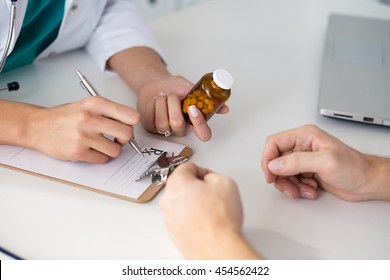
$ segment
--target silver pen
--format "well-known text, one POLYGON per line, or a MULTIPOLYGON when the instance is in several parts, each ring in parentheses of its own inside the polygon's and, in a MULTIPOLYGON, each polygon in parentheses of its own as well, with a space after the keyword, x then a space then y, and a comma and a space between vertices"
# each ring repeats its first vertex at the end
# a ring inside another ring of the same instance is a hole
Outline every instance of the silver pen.
MULTIPOLYGON (((96 89, 88 79, 78 70, 76 72, 80 80, 79 82, 82 88, 91 96, 100 96, 99 92, 96 89)), ((135 140, 134 137, 131 139, 130 139, 129 143, 137 152, 137 153, 143 157, 144 157, 140 147, 135 140)))

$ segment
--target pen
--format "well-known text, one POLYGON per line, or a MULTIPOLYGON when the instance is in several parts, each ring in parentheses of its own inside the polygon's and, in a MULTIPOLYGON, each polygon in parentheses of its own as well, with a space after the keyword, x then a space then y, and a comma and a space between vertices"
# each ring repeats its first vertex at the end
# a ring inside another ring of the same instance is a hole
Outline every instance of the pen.
MULTIPOLYGON (((91 96, 100 96, 99 92, 96 89, 88 79, 78 70, 76 72, 80 80, 79 82, 82 88, 91 96)), ((134 137, 131 139, 130 139, 129 143, 137 152, 137 153, 143 157, 144 157, 143 153, 142 153, 141 149, 135 140, 134 137)))

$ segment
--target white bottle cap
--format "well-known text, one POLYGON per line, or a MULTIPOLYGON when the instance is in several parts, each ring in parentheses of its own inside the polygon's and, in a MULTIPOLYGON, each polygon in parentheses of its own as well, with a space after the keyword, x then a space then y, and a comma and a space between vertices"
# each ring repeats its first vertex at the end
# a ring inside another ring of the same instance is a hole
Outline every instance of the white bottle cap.
POLYGON ((221 69, 218 69, 213 72, 213 79, 216 84, 221 88, 226 90, 231 88, 233 84, 233 78, 231 74, 225 70, 221 69))

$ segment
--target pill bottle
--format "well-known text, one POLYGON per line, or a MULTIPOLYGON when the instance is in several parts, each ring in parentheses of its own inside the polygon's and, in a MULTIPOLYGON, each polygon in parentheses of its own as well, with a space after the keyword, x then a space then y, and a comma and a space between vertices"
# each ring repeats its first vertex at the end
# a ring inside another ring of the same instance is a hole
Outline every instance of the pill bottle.
POLYGON ((188 110, 189 106, 194 105, 198 108, 203 115, 207 122, 213 116, 229 98, 231 94, 231 88, 233 84, 233 78, 231 74, 227 71, 222 69, 218 69, 211 73, 205 74, 194 86, 186 96, 181 102, 184 118, 186 122, 192 125, 192 123, 188 114, 188 110))

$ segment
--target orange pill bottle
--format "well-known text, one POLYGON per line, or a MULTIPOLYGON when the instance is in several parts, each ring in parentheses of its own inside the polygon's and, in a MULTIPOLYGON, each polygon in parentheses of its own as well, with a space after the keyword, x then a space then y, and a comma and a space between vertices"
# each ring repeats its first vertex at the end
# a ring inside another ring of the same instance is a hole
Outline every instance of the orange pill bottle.
POLYGON ((186 96, 181 102, 184 118, 186 122, 192 125, 188 112, 190 106, 195 105, 200 111, 203 115, 207 122, 213 116, 229 98, 231 94, 231 88, 233 84, 233 78, 231 74, 227 71, 222 69, 218 69, 211 73, 205 74, 194 86, 186 96))

